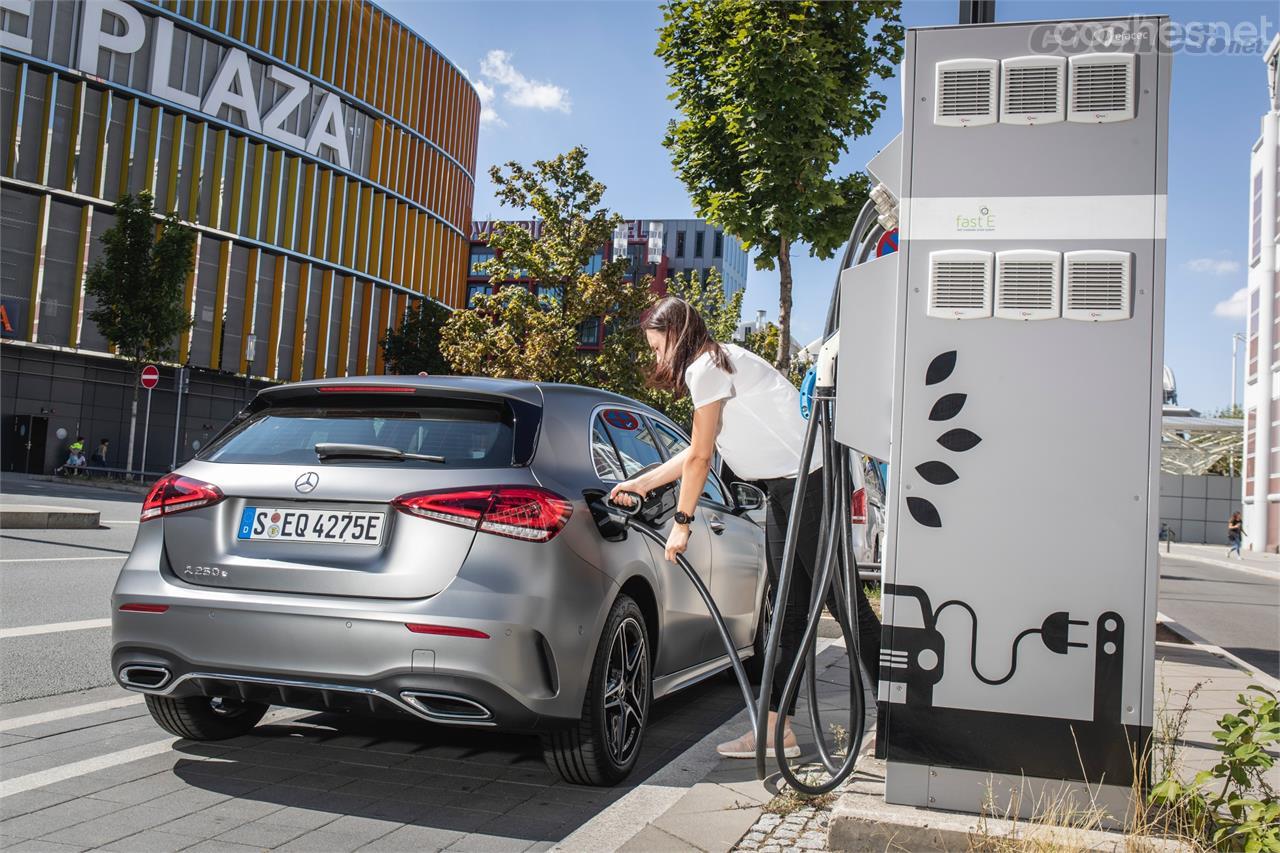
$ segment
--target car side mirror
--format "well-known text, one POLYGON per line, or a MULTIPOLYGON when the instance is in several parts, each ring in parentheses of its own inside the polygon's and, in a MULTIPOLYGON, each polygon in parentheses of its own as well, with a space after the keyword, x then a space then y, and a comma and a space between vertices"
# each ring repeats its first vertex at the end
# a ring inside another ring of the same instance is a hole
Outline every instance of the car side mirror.
POLYGON ((746 513, 758 510, 765 506, 766 498, 765 493, 758 487, 748 483, 736 482, 731 485, 731 490, 735 511, 739 513, 746 513))

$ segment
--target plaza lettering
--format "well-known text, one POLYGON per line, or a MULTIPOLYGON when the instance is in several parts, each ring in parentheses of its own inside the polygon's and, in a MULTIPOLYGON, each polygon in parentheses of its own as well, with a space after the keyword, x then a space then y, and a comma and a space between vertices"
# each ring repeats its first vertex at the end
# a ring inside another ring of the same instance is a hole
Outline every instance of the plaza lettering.
MULTIPOLYGON (((318 157, 324 148, 333 154, 341 167, 350 169, 350 154, 343 120, 342 103, 337 94, 312 86, 306 79, 282 67, 264 63, 267 76, 284 90, 264 116, 253 86, 251 59, 243 50, 229 47, 206 91, 196 94, 172 86, 170 72, 174 61, 174 24, 166 18, 154 19, 152 63, 148 80, 151 93, 191 110, 221 118, 225 109, 229 118, 239 115, 239 123, 249 130, 318 157), (286 130, 284 124, 318 91, 322 96, 305 136, 286 130)), ((145 44, 147 29, 143 14, 123 0, 89 0, 84 5, 84 15, 76 67, 96 76, 102 48, 118 53, 137 53, 145 44), (116 32, 121 28, 107 16, 123 22, 123 32, 116 32)), ((15 0, 4 0, 0 5, 11 5, 15 0)))

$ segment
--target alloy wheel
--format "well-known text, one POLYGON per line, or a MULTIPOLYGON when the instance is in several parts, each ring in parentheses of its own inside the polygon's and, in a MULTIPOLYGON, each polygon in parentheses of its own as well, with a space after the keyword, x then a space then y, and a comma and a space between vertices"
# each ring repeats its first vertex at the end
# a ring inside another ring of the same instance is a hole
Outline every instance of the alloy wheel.
POLYGON ((630 761, 641 739, 649 698, 649 659, 642 625, 633 617, 628 617, 619 624, 610 641, 604 701, 606 743, 612 759, 619 765, 624 765, 630 761))

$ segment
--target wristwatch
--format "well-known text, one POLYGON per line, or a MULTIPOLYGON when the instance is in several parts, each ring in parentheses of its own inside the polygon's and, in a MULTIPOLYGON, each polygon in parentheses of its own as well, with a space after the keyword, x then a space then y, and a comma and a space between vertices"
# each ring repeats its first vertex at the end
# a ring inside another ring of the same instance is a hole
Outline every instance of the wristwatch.
POLYGON ((678 510, 674 514, 673 519, 676 524, 686 525, 686 526, 690 525, 694 517, 692 514, 687 514, 678 510))

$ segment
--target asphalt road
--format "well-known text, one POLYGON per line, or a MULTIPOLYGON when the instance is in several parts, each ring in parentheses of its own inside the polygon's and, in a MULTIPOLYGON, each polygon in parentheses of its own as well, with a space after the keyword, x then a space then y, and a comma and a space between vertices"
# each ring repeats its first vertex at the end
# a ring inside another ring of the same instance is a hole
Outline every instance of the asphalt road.
POLYGON ((134 541, 142 495, 6 476, 0 503, 50 503, 95 509, 101 513, 102 526, 95 530, 0 530, 0 704, 113 684, 109 665, 109 626, 47 631, 50 626, 110 618, 109 597, 120 568, 134 541), (10 629, 29 626, 39 627, 43 633, 12 637, 10 629))
POLYGON ((1162 554, 1159 599, 1159 610, 1216 645, 1227 650, 1271 676, 1280 678, 1280 578, 1270 577, 1162 554))

